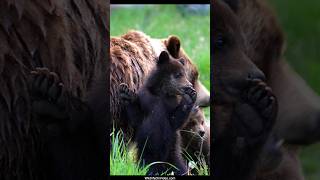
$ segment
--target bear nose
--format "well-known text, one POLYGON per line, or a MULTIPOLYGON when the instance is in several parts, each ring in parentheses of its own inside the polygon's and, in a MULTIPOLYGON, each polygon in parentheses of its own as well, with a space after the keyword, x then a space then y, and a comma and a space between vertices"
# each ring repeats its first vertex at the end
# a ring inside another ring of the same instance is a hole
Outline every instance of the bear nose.
POLYGON ((266 78, 264 74, 261 70, 257 69, 253 71, 248 74, 248 78, 251 79, 259 79, 263 81, 266 81, 266 78))
POLYGON ((203 137, 205 133, 205 131, 201 130, 200 129, 199 134, 202 138, 203 137))

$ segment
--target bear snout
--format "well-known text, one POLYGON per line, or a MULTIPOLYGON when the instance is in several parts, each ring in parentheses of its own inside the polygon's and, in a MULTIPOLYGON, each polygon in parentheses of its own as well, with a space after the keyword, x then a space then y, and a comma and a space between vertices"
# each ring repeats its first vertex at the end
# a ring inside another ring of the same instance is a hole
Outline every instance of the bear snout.
POLYGON ((205 133, 205 131, 203 130, 201 130, 198 132, 201 137, 204 137, 205 133))
POLYGON ((247 78, 250 79, 258 79, 265 82, 266 80, 266 78, 264 74, 261 70, 255 68, 253 71, 249 72, 247 78))

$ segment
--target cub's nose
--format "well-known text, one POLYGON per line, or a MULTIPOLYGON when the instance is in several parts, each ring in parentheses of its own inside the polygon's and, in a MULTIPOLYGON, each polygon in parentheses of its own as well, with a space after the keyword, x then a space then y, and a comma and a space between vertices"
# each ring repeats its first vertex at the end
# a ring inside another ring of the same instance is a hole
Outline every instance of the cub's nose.
POLYGON ((252 72, 248 73, 248 78, 251 79, 259 79, 263 81, 266 81, 266 78, 264 74, 261 70, 257 69, 253 70, 252 72))
POLYGON ((200 129, 199 134, 202 138, 205 134, 205 131, 201 130, 200 129))

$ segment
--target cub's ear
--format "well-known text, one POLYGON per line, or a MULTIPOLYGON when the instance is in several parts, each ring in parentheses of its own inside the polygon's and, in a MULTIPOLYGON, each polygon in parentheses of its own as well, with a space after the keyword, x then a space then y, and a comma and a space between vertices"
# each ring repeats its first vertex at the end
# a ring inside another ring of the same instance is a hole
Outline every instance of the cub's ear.
POLYGON ((158 65, 165 64, 165 63, 169 62, 169 55, 166 51, 162 51, 160 55, 157 63, 158 65))
POLYGON ((239 7, 239 0, 224 0, 225 3, 228 4, 231 9, 235 12, 237 12, 237 11, 239 7))
POLYGON ((166 46, 171 56, 175 58, 179 58, 180 46, 180 39, 176 36, 169 36, 169 37, 166 43, 166 46))

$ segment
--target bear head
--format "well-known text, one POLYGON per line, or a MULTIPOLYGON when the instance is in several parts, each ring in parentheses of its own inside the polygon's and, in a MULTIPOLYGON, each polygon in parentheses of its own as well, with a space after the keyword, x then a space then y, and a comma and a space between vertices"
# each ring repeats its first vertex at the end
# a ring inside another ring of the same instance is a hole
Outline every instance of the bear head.
POLYGON ((215 14, 213 17, 213 21, 215 25, 213 28, 213 55, 214 59, 213 62, 213 78, 215 98, 214 97, 215 104, 221 104, 237 102, 241 96, 240 93, 247 85, 247 79, 260 79, 264 81, 265 77, 263 73, 251 60, 247 55, 245 51, 245 41, 237 18, 233 10, 223 1, 217 1, 213 7, 215 14))
POLYGON ((192 86, 191 82, 188 80, 185 67, 185 61, 183 58, 175 59, 169 56, 169 55, 166 51, 162 51, 158 59, 157 64, 155 70, 151 73, 149 78, 147 82, 146 83, 147 87, 152 93, 157 95, 162 94, 169 96, 183 95, 183 88, 188 87, 192 86))
POLYGON ((180 58, 184 59, 185 63, 184 65, 186 70, 186 74, 188 79, 192 84, 194 88, 197 92, 197 97, 196 104, 200 106, 201 107, 208 107, 210 104, 210 94, 209 92, 204 85, 200 82, 199 78, 199 74, 198 70, 196 66, 181 46, 180 38, 176 36, 170 36, 167 38, 162 40, 163 44, 164 44, 166 49, 172 57, 176 58, 180 58))
MULTIPOLYGON (((206 126, 205 121, 204 115, 202 110, 198 107, 195 107, 193 108, 188 121, 185 125, 184 128, 184 130, 188 131, 185 133, 184 132, 182 133, 188 135, 188 137, 201 138, 205 136, 206 135, 205 126, 206 126)), ((185 138, 189 140, 191 139, 189 138, 185 138)))
POLYGON ((287 142, 298 144, 307 144, 316 142, 320 140, 320 98, 308 85, 299 74, 294 71, 284 58, 285 46, 285 37, 279 22, 270 6, 265 1, 259 0, 242 0, 237 2, 237 0, 229 0, 231 5, 237 4, 238 8, 235 12, 239 20, 246 44, 246 53, 255 64, 263 71, 266 76, 266 80, 277 97, 279 104, 279 112, 275 127, 276 134, 280 137, 284 138, 287 142))

